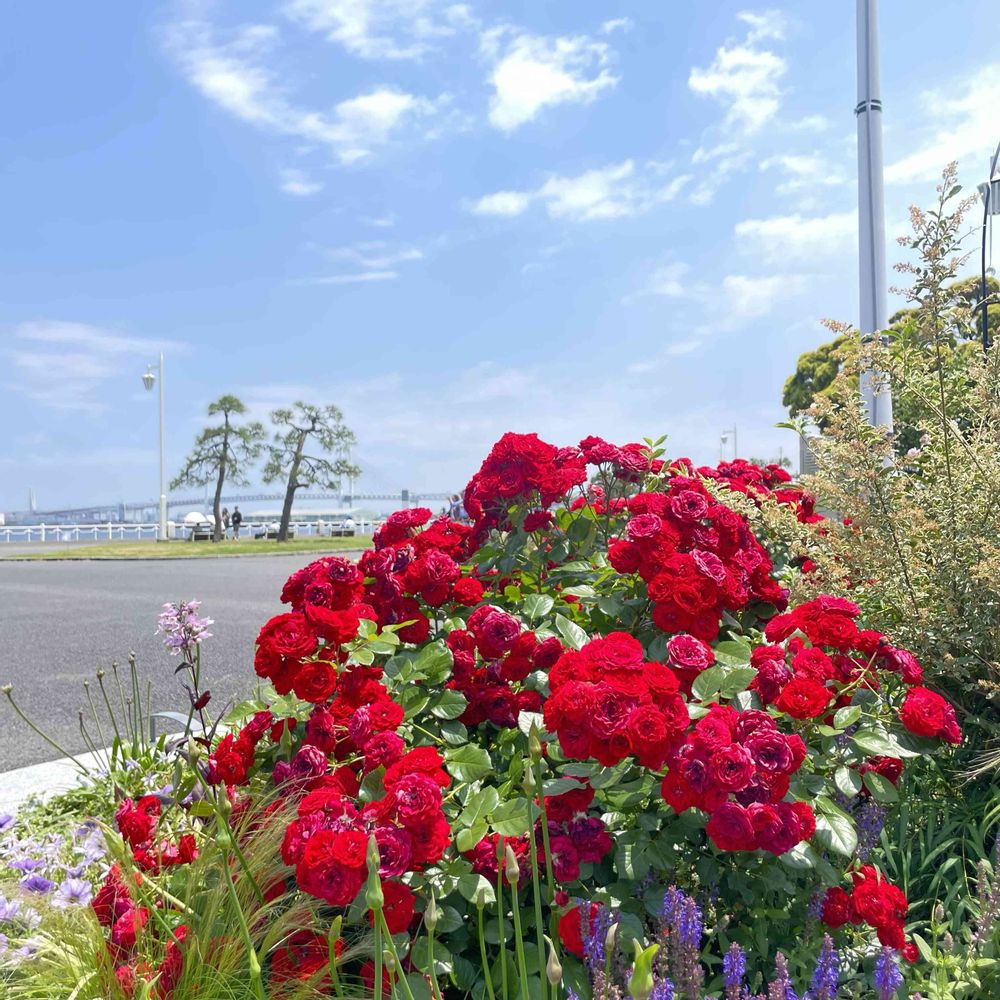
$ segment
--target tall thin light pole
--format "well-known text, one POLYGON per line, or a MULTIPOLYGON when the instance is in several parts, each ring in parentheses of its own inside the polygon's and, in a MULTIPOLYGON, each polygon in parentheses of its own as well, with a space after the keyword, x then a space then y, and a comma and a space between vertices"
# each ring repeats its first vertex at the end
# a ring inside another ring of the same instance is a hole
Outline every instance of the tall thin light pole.
POLYGON ((167 509, 164 438, 164 359, 161 351, 157 365, 148 365, 146 373, 142 377, 143 384, 147 391, 151 391, 158 376, 159 384, 159 466, 160 480, 158 540, 167 541, 167 509), (158 373, 153 375, 154 369, 158 373))
POLYGON ((989 300, 987 278, 987 233, 990 216, 1000 214, 1000 207, 996 196, 1000 194, 1000 178, 997 174, 997 165, 1000 158, 1000 143, 991 159, 988 180, 979 187, 984 203, 984 212, 981 243, 981 279, 980 298, 982 347, 985 354, 989 351, 991 344, 988 322, 989 318, 988 311, 989 300))
MULTIPOLYGON (((877 12, 877 0, 857 0, 857 70, 858 102, 855 108, 857 122, 858 150, 860 335, 869 342, 888 326, 885 248, 885 219, 883 185, 882 106, 880 95, 877 12)), ((867 369, 861 373, 860 388, 870 425, 886 427, 888 434, 893 432, 892 393, 883 375, 867 369), (881 388, 876 388, 876 382, 883 382, 881 388)))
POLYGON ((163 352, 159 353, 159 457, 160 485, 159 508, 159 527, 158 536, 161 541, 167 541, 167 506, 165 464, 164 427, 164 363, 163 352))

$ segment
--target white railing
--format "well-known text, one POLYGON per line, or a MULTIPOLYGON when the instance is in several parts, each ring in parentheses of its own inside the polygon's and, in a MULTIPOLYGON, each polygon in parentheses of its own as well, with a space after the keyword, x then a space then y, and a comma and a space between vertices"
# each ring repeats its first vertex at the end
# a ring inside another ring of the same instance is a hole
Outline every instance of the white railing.
MULTIPOLYGON (((73 525, 22 525, 0 526, 0 543, 50 542, 87 542, 153 540, 157 537, 158 525, 154 523, 123 523, 110 522, 103 524, 73 525)), ((291 522, 296 537, 331 536, 331 522, 291 522)), ((243 522, 240 530, 241 540, 254 541, 254 534, 275 530, 275 522, 243 522)), ((171 538, 188 539, 194 526, 169 521, 168 532, 171 538)), ((372 535, 375 525, 371 520, 357 518, 354 529, 355 536, 372 535)), ((334 537, 342 536, 339 530, 334 532, 334 537)))

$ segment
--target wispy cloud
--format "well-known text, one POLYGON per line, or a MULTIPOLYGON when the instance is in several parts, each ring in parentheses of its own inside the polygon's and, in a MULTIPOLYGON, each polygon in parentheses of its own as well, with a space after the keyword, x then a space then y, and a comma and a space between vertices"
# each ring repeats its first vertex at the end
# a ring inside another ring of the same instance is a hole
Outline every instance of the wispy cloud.
POLYGON ((491 66, 489 81, 493 89, 489 110, 489 120, 494 127, 506 132, 511 132, 537 118, 544 109, 558 105, 588 103, 616 85, 620 79, 612 69, 614 53, 609 46, 586 35, 551 37, 533 35, 505 25, 485 32, 481 40, 481 50, 491 66))
POLYGON ((692 68, 688 80, 689 87, 694 93, 717 100, 726 110, 726 123, 749 133, 758 131, 775 116, 780 106, 781 91, 780 84, 787 71, 787 61, 761 43, 784 39, 784 17, 779 11, 770 10, 761 12, 744 11, 737 16, 748 28, 742 40, 730 40, 718 48, 709 66, 692 68))
POLYGON ((628 17, 622 17, 607 20, 600 25, 600 34, 609 35, 618 31, 625 32, 631 31, 635 25, 634 21, 628 17))
POLYGON ((946 164, 958 159, 962 167, 985 177, 987 164, 986 158, 996 146, 998 119, 998 94, 1000 90, 1000 62, 994 62, 981 67, 970 75, 943 88, 926 92, 921 97, 923 112, 920 128, 907 131, 907 140, 919 135, 915 150, 897 159, 885 168, 885 180, 890 183, 904 183, 936 180, 946 164))
POLYGON ((345 285, 394 280, 399 277, 399 265, 424 259, 424 252, 415 247, 393 246, 383 241, 367 241, 350 246, 334 248, 325 251, 324 255, 339 266, 345 266, 351 269, 330 275, 322 275, 300 279, 294 283, 303 285, 345 285))
POLYGON ((804 189, 813 190, 818 187, 840 186, 848 182, 845 170, 828 156, 817 153, 809 154, 781 154, 768 157, 760 162, 760 171, 777 171, 785 177, 774 189, 780 194, 801 193, 804 189))
POLYGON ((291 94, 291 86, 268 61, 281 39, 275 26, 260 24, 245 25, 230 33, 227 41, 219 41, 219 31, 206 20, 191 19, 175 22, 167 32, 167 46, 187 80, 209 100, 237 118, 261 130, 306 141, 329 149, 343 165, 363 160, 404 130, 413 130, 422 120, 434 117, 448 102, 447 95, 431 100, 385 84, 336 103, 329 112, 299 104, 291 94))
POLYGON ((639 168, 632 159, 570 177, 552 174, 539 188, 527 191, 501 191, 483 196, 470 205, 470 210, 478 215, 513 216, 522 214, 535 202, 543 204, 550 218, 573 221, 590 221, 638 215, 675 198, 691 179, 689 175, 673 176, 666 180, 667 168, 658 163, 648 163, 639 168))
POLYGON ((733 228, 738 247, 749 253, 777 263, 794 262, 797 268, 808 267, 811 261, 825 261, 850 251, 857 234, 857 217, 855 212, 851 211, 819 216, 804 216, 798 213, 764 218, 742 220, 733 228))
POLYGON ((142 373, 142 364, 154 361, 158 352, 183 353, 189 348, 183 342, 140 338, 122 334, 84 323, 48 320, 21 323, 13 330, 14 340, 21 345, 4 353, 17 380, 6 386, 51 409, 97 414, 110 408, 100 393, 108 382, 134 367, 137 380, 142 373))
POLYGON ((432 51, 436 40, 453 35, 458 31, 475 25, 476 21, 465 4, 440 3, 435 0, 290 0, 283 8, 285 15, 311 31, 320 33, 355 56, 366 59, 411 60, 420 59, 432 51))
POLYGON ((304 172, 297 169, 290 168, 282 171, 281 178, 281 189, 287 193, 299 197, 308 197, 318 193, 323 189, 323 184, 313 180, 304 172))

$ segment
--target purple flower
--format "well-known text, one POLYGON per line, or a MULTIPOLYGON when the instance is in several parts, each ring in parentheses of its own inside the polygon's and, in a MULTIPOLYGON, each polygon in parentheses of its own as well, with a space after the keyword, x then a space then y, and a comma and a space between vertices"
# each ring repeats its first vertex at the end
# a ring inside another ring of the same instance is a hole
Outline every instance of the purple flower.
POLYGON ((42 894, 50 892, 55 886, 55 883, 46 878, 37 874, 32 874, 22 880, 20 884, 22 888, 28 891, 42 894))
POLYGON ((158 619, 157 633, 164 637, 163 641, 170 655, 188 654, 205 639, 212 636, 206 629, 215 622, 208 618, 198 617, 196 613, 200 606, 200 601, 189 601, 163 604, 163 610, 158 619))
MULTIPOLYGON (((601 906, 594 915, 593 919, 588 921, 584 936, 584 945, 586 960, 591 969, 603 968, 606 960, 606 945, 607 935, 612 923, 611 912, 607 906, 601 906)), ((586 920, 585 911, 581 908, 581 919, 586 920)))
POLYGON ((89 882, 78 878, 67 878, 59 887, 52 899, 52 905, 61 908, 67 908, 72 905, 83 906, 87 905, 92 899, 92 888, 89 882))
POLYGON ((12 827, 15 821, 14 815, 4 813, 0 815, 0 832, 4 832, 12 827))
POLYGON ((828 935, 824 935, 823 944, 820 952, 808 995, 811 1000, 832 1000, 837 992, 839 980, 839 956, 834 948, 832 938, 828 935))
POLYGON ((894 949, 883 947, 875 966, 873 977, 874 984, 878 992, 878 1000, 891 1000, 896 996, 898 988, 903 982, 903 977, 896 961, 894 949))
POLYGON ((725 995, 728 1000, 739 1000, 743 979, 746 969, 746 957, 739 945, 734 941, 723 958, 723 969, 725 984, 725 995))
POLYGON ((33 872, 46 865, 46 861, 42 859, 26 858, 22 858, 8 863, 9 867, 25 873, 33 872))
POLYGON ((669 978, 664 978, 656 981, 649 1000, 674 1000, 674 988, 672 983, 669 978))
POLYGON ((703 933, 702 916, 701 911, 694 899, 686 897, 676 922, 678 937, 682 943, 692 948, 700 948, 703 933))
POLYGON ((869 799, 863 803, 856 816, 858 843, 856 850, 857 857, 861 862, 866 862, 879 841, 887 811, 886 807, 873 799, 869 799))
POLYGON ((13 921, 20 915, 21 907, 20 901, 14 900, 8 900, 0 895, 0 922, 8 922, 13 921))

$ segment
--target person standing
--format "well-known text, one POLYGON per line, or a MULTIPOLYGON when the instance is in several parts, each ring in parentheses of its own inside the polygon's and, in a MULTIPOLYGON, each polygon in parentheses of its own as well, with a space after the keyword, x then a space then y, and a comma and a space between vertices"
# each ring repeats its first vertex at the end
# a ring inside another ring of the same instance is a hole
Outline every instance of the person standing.
POLYGON ((231 516, 231 522, 233 530, 233 536, 235 540, 239 540, 240 527, 242 523, 243 517, 237 504, 231 516))
POLYGON ((230 514, 227 507, 222 507, 221 515, 223 526, 223 538, 224 540, 228 539, 230 524, 230 514))

